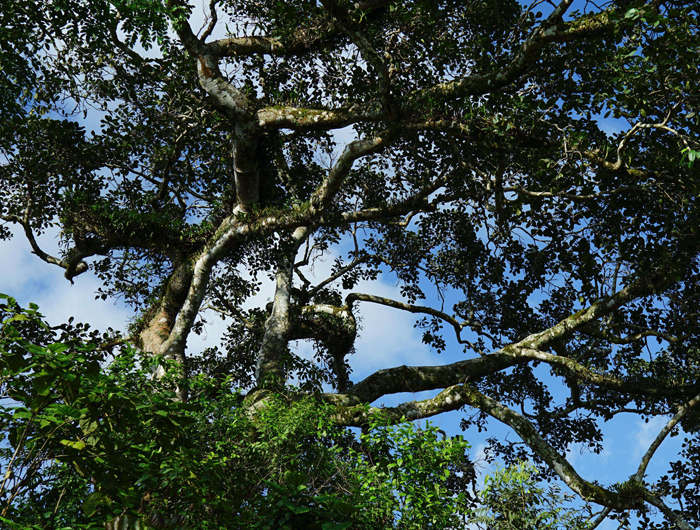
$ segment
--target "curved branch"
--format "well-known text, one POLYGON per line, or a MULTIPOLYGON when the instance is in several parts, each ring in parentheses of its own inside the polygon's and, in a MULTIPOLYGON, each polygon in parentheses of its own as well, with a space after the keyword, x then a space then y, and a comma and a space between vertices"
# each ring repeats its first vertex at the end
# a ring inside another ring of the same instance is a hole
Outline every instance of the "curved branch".
POLYGON ((309 202, 309 210, 312 216, 319 215, 326 210, 340 189, 354 163, 357 159, 377 152, 385 148, 399 133, 396 129, 382 131, 376 136, 354 141, 348 144, 330 171, 327 177, 312 196, 309 202))
POLYGON ((700 393, 692 399, 679 407, 677 413, 666 424, 656 437, 646 452, 641 461, 637 471, 634 476, 637 481, 641 482, 645 474, 648 465, 655 452, 667 436, 675 427, 682 418, 694 407, 700 403, 700 393))
POLYGON ((379 370, 354 385, 342 399, 346 399, 350 402, 370 403, 385 395, 404 392, 416 392, 446 388, 463 383, 468 380, 474 381, 522 362, 527 362, 526 358, 517 359, 516 357, 501 352, 497 352, 485 356, 441 366, 401 366, 379 370))
POLYGON ((354 315, 348 306, 338 307, 325 304, 314 304, 301 308, 301 318, 289 335, 289 340, 306 339, 314 339, 323 344, 330 356, 329 364, 336 376, 336 387, 339 392, 345 392, 349 383, 349 375, 345 361, 346 357, 353 349, 357 333, 357 325, 354 315))
POLYGON ((216 5, 219 0, 210 0, 209 5, 209 11, 208 24, 201 37, 201 40, 204 41, 211 35, 218 21, 218 14, 216 9, 216 5))
POLYGON ((570 489, 586 501, 592 502, 618 510, 624 510, 638 508, 639 500, 607 489, 583 479, 571 464, 542 437, 535 426, 523 416, 484 394, 467 384, 460 384, 448 388, 432 399, 410 402, 394 407, 368 409, 362 406, 352 406, 339 409, 335 420, 344 425, 362 426, 374 415, 380 415, 391 423, 428 417, 452 410, 456 410, 466 405, 480 410, 512 428, 531 449, 548 464, 570 489))
POLYGON ((94 255, 98 252, 82 251, 74 246, 66 253, 66 257, 62 259, 57 258, 47 253, 40 248, 35 238, 28 219, 28 214, 23 218, 13 215, 2 215, 0 218, 6 221, 21 225, 34 254, 47 263, 59 266, 65 270, 64 277, 73 283, 73 278, 85 272, 89 269, 88 264, 82 259, 94 255))
POLYGON ((545 45, 552 40, 559 34, 557 27, 562 24, 562 18, 573 2, 573 0, 562 0, 549 16, 542 22, 522 44, 512 60, 503 70, 484 75, 480 74, 474 74, 452 81, 438 84, 417 94, 414 100, 414 104, 419 104, 437 96, 448 97, 485 94, 508 85, 520 78, 536 61, 545 45))
POLYGON ((619 390, 637 395, 678 396, 691 391, 697 394, 697 384, 671 388, 665 385, 654 385, 625 380, 608 374, 598 374, 572 359, 542 351, 553 343, 564 338, 588 323, 608 314, 624 304, 641 297, 652 294, 676 281, 672 270, 667 270, 667 275, 654 275, 648 278, 641 278, 609 297, 602 299, 544 331, 530 335, 521 341, 479 358, 456 362, 448 365, 413 367, 402 366, 379 370, 354 386, 348 393, 347 399, 370 403, 384 395, 402 392, 415 392, 443 388, 463 382, 467 379, 475 380, 486 375, 495 373, 516 364, 534 360, 556 365, 566 370, 577 379, 606 388, 619 390))
POLYGON ((346 303, 351 308, 354 301, 358 301, 369 302, 399 309, 415 314, 425 314, 433 316, 442 320, 450 324, 454 329, 457 340, 460 344, 471 344, 461 338, 461 332, 463 328, 470 325, 469 321, 459 322, 453 317, 443 312, 430 307, 409 304, 378 296, 360 293, 349 293, 346 298, 346 303))

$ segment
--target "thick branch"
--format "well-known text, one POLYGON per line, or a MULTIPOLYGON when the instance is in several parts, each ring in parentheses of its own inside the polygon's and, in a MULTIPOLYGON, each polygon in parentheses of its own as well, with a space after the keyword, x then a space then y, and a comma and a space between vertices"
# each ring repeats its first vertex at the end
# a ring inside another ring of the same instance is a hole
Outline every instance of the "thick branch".
POLYGON ((539 433, 536 427, 524 417, 495 400, 483 394, 468 384, 460 384, 448 388, 432 399, 405 403, 396 407, 367 409, 361 406, 357 407, 340 408, 336 419, 340 424, 359 426, 364 425, 374 415, 380 415, 391 422, 398 422, 404 419, 413 420, 436 415, 449 410, 456 410, 466 405, 476 408, 511 427, 536 454, 544 460, 567 485, 583 499, 619 510, 624 510, 638 508, 639 499, 628 498, 621 493, 617 493, 584 480, 567 460, 552 447, 539 433))
MULTIPOLYGON (((281 56, 298 54, 309 50, 318 44, 326 43, 340 32, 338 27, 329 24, 311 31, 306 26, 282 38, 263 36, 248 36, 224 38, 207 44, 210 52, 220 58, 253 55, 270 55, 281 56)), ((360 13, 366 18, 376 11, 394 2, 396 0, 368 0, 364 2, 355 4, 352 13, 360 13)))
POLYGON ((463 382, 468 378, 474 380, 522 362, 533 360, 548 362, 566 370, 578 380, 639 395, 681 395, 696 387, 688 386, 669 388, 664 385, 642 384, 591 371, 572 359, 542 351, 554 342, 566 337, 584 325, 610 313, 619 307, 637 298, 655 293, 677 280, 670 269, 666 274, 637 280, 620 291, 563 320, 549 329, 529 336, 521 341, 478 359, 472 359, 442 366, 407 367, 403 366, 380 370, 355 385, 349 392, 349 398, 369 403, 384 395, 401 392, 414 392, 443 388, 463 382))
POLYGON ((417 94, 414 100, 414 104, 419 104, 437 96, 446 97, 453 97, 469 95, 480 95, 491 92, 508 85, 520 78, 536 61, 545 45, 557 34, 557 26, 562 25, 562 18, 573 2, 573 0, 563 0, 523 43, 510 64, 502 70, 483 75, 479 74, 474 74, 452 81, 438 84, 417 94))
POLYGON ((361 157, 375 153, 386 147, 397 134, 396 130, 382 132, 376 136, 354 141, 348 144, 330 171, 328 176, 312 196, 310 200, 310 211, 312 215, 320 214, 329 206, 344 182, 355 160, 361 157))
POLYGON ((696 530, 691 526, 679 515, 665 504, 659 497, 648 492, 646 492, 645 500, 650 504, 656 507, 671 521, 681 530, 696 530))
MULTIPOLYGON (((213 99, 216 104, 222 108, 233 118, 239 120, 250 121, 253 116, 253 103, 239 90, 226 80, 219 68, 219 58, 208 45, 204 44, 193 32, 188 21, 176 16, 173 20, 173 25, 182 43, 192 57, 196 59, 199 82, 202 87, 213 99)), ((174 13, 185 8, 180 0, 168 0, 167 5, 174 13)))
POLYGON ((264 336, 259 350, 257 354, 255 376, 259 388, 281 388, 285 382, 284 374, 282 370, 281 356, 287 344, 291 327, 290 314, 290 301, 293 278, 293 266, 296 254, 301 244, 305 241, 309 234, 308 228, 300 227, 294 231, 291 238, 290 247, 282 249, 283 254, 277 267, 277 271, 275 276, 276 286, 272 309, 266 322, 264 336))
POLYGON ((379 370, 353 386, 348 393, 349 402, 357 401, 364 403, 370 403, 385 395, 404 392, 417 392, 450 387, 454 385, 463 383, 468 380, 475 381, 485 376, 526 361, 504 353, 497 352, 483 357, 461 361, 447 365, 439 366, 401 366, 379 370))

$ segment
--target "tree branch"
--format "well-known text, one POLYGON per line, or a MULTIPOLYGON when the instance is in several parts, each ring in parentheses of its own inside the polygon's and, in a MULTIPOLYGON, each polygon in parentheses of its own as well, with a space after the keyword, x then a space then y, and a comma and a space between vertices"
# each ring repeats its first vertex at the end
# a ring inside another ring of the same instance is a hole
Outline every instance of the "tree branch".
POLYGON ((641 482, 644 476, 649 463, 654 454, 663 441, 685 415, 694 407, 700 403, 700 393, 693 398, 678 408, 678 412, 670 419, 656 437, 646 452, 641 461, 637 471, 634 476, 636 482, 641 482))
POLYGON ((471 326, 468 321, 460 322, 453 317, 443 312, 430 307, 414 305, 401 302, 378 296, 360 293, 349 293, 346 298, 346 303, 351 308, 354 301, 358 301, 369 302, 399 309, 415 314, 425 314, 433 316, 442 320, 450 324, 454 329, 457 340, 460 344, 467 344, 471 345, 471 343, 462 339, 461 334, 462 329, 467 326, 471 326))
POLYGON ((66 270, 64 277, 73 283, 73 278, 85 272, 89 269, 88 264, 83 259, 90 256, 95 255, 96 252, 82 251, 75 247, 68 250, 65 258, 61 259, 55 257, 47 253, 40 248, 35 238, 28 219, 28 205, 24 218, 14 215, 2 215, 0 218, 8 222, 19 224, 22 228, 34 254, 47 263, 59 266, 66 270))
POLYGON ((333 18, 336 24, 342 31, 357 47, 363 59, 373 67, 377 74, 381 98, 386 116, 390 121, 398 118, 397 107, 395 103, 391 88, 391 83, 389 69, 385 63, 365 36, 360 30, 360 25, 343 6, 335 0, 321 0, 321 3, 333 18))
POLYGON ((265 330, 261 345, 256 357, 255 379, 259 388, 281 388, 285 381, 281 363, 281 357, 289 339, 291 324, 289 312, 290 308, 290 301, 293 278, 293 266, 298 249, 308 236, 309 232, 307 228, 301 227, 295 230, 291 237, 290 248, 284 248, 275 274, 276 286, 272 308, 270 315, 265 323, 265 330))
POLYGON ((697 389, 695 384, 669 388, 665 385, 642 384, 613 376, 594 372, 572 359, 542 351, 553 343, 564 338, 588 323, 608 314, 623 305, 640 297, 652 294, 674 282, 672 269, 667 274, 640 279, 609 297, 602 299, 544 331, 530 335, 521 341, 482 357, 441 366, 406 367, 402 366, 379 370, 351 388, 347 396, 350 401, 355 399, 368 404, 384 395, 402 392, 415 392, 443 388, 463 382, 468 379, 473 381, 486 375, 498 372, 513 365, 534 360, 556 365, 564 369, 577 379, 602 387, 620 390, 637 395, 678 396, 697 389))

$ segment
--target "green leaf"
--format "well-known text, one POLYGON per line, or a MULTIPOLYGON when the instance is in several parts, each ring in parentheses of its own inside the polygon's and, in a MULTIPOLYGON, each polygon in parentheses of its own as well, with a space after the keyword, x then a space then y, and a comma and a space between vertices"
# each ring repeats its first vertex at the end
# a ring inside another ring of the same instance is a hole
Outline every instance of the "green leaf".
POLYGON ((112 503, 112 501, 106 493, 100 492, 94 492, 87 496, 82 506, 84 512, 88 517, 92 517, 97 511, 101 506, 108 505, 112 503))
POLYGON ((60 443, 68 447, 70 447, 77 450, 81 450, 85 448, 86 444, 85 443, 81 441, 61 440, 60 443))

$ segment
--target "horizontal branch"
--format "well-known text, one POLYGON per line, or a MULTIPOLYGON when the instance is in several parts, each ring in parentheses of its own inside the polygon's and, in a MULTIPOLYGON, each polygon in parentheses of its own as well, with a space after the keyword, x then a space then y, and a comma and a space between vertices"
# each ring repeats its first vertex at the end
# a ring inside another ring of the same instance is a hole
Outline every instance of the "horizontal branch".
POLYGON ((379 370, 358 383, 349 390, 347 399, 370 403, 385 395, 403 392, 416 392, 444 388, 470 380, 475 381, 480 378, 523 362, 540 361, 563 368, 577 380, 610 389, 614 389, 636 395, 680 396, 695 389, 696 385, 686 385, 670 388, 666 385, 654 385, 649 382, 631 381, 607 374, 600 374, 589 369, 572 359, 543 351, 553 343, 561 340, 585 325, 606 315, 632 300, 655 293, 676 281, 673 270, 669 269, 666 275, 641 278, 609 297, 602 299, 544 331, 530 335, 521 341, 479 358, 456 362, 448 365, 411 367, 403 366, 379 370))
POLYGON ((394 308, 409 312, 415 314, 426 314, 440 319, 448 323, 454 328, 457 340, 461 344, 465 344, 468 342, 461 339, 461 330, 470 324, 466 321, 460 322, 453 317, 443 312, 430 307, 414 305, 379 296, 360 293, 350 293, 346 298, 346 303, 350 308, 355 301, 369 302, 394 308))
MULTIPOLYGON (((212 54, 220 58, 256 55, 269 55, 280 56, 293 55, 313 49, 316 45, 325 43, 340 33, 340 28, 328 23, 320 25, 312 30, 306 27, 301 27, 283 38, 264 36, 247 36, 223 38, 206 44, 212 54)), ((396 0, 368 0, 361 3, 356 3, 351 13, 361 14, 366 21, 372 13, 394 2, 396 0)))

